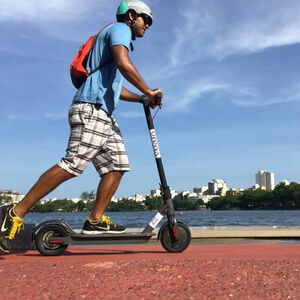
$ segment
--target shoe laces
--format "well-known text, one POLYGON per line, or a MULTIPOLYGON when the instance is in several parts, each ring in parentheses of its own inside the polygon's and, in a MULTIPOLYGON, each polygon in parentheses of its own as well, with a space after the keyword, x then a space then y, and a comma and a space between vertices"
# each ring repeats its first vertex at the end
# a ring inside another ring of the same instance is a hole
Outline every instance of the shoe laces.
POLYGON ((24 228, 23 219, 19 218, 21 217, 15 216, 16 217, 11 216, 12 226, 12 227, 7 238, 11 240, 14 239, 15 235, 21 231, 24 228))
POLYGON ((103 215, 101 221, 106 223, 106 224, 110 225, 112 222, 110 219, 110 217, 103 215))

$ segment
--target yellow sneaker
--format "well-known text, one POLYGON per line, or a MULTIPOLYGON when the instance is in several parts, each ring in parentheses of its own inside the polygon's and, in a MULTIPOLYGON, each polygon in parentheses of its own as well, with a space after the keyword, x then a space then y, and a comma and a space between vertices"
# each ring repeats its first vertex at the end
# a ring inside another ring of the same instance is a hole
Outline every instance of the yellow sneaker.
POLYGON ((2 219, 2 221, 0 231, 0 249, 5 252, 9 252, 10 248, 10 241, 14 239, 16 235, 17 234, 24 228, 23 221, 23 219, 19 217, 15 214, 13 209, 17 205, 5 205, 1 207, 2 219))
POLYGON ((112 222, 108 216, 103 215, 100 221, 93 221, 89 219, 86 220, 83 227, 82 232, 84 234, 92 234, 111 233, 116 233, 116 234, 125 232, 127 228, 123 226, 112 222))

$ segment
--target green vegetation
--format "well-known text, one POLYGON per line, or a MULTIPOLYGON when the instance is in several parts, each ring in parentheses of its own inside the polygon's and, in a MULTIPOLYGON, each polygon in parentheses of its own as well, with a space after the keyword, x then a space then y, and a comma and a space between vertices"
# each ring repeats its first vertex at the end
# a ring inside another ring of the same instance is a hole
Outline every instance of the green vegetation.
POLYGON ((213 210, 280 210, 295 210, 300 209, 300 184, 293 182, 287 186, 283 184, 277 185, 273 191, 255 190, 246 190, 243 194, 239 195, 230 195, 223 197, 214 198, 209 202, 207 204, 207 208, 213 210))
MULTIPOLYGON (((221 210, 293 210, 300 209, 300 185, 294 182, 287 186, 283 184, 277 185, 275 189, 271 192, 262 190, 247 190, 241 194, 237 195, 228 195, 224 197, 215 197, 205 205, 202 199, 197 199, 191 200, 181 194, 174 197, 173 200, 175 210, 198 210, 202 209, 221 210)), ((32 208, 31 212, 75 212, 90 211, 92 210, 96 195, 94 191, 90 192, 83 192, 80 198, 81 200, 76 203, 71 200, 66 199, 49 201, 43 204, 38 203, 32 208)), ((136 201, 124 198, 116 203, 117 202, 111 202, 106 210, 112 212, 135 211, 160 210, 163 206, 163 202, 162 197, 151 197, 147 196, 145 202, 136 202, 136 201)), ((0 199, 1 200, 10 200, 8 199, 0 199)))
POLYGON ((174 209, 177 210, 194 210, 206 208, 203 200, 202 199, 190 200, 186 197, 184 197, 180 194, 171 199, 173 200, 174 209))
POLYGON ((106 211, 115 212, 134 211, 144 211, 145 209, 144 205, 140 202, 136 202, 136 201, 123 198, 123 199, 117 202, 110 202, 109 206, 107 207, 106 211))
MULTIPOLYGON (((47 201, 44 204, 40 203, 36 203, 30 212, 75 212, 90 211, 92 210, 96 195, 93 190, 91 193, 83 192, 80 198, 81 200, 76 203, 71 200, 64 199, 47 201)), ((109 206, 108 206, 106 211, 111 212, 136 211, 159 210, 163 207, 163 202, 162 197, 155 197, 151 198, 147 196, 145 202, 136 202, 136 201, 124 198, 117 202, 110 202, 109 206)), ((173 200, 175 210, 194 210, 204 208, 204 204, 203 200, 199 199, 192 201, 181 195, 177 195, 173 200)))

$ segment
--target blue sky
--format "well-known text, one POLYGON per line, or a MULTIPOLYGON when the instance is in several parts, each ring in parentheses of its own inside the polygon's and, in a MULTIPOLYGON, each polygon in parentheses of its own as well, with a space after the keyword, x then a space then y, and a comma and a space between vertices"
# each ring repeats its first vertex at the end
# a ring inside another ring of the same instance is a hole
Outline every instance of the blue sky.
MULTIPOLYGON (((223 178, 229 187, 244 188, 253 186, 255 173, 262 169, 274 172, 276 183, 283 179, 299 182, 300 152, 299 130, 300 88, 300 2, 296 0, 279 1, 199 0, 148 0, 154 15, 154 25, 147 31, 145 37, 134 42, 135 48, 131 58, 149 86, 153 88, 160 87, 165 91, 164 106, 155 119, 155 124, 169 185, 178 191, 205 185, 213 178, 223 178)), ((12 189, 25 194, 41 173, 58 162, 65 152, 69 133, 67 111, 75 91, 69 79, 69 65, 80 46, 88 37, 113 20, 119 1, 85 0, 54 0, 50 1, 30 0, 6 1, 0 0, 0 66, 0 104, 0 189, 12 189)), ((147 194, 152 189, 158 187, 158 179, 149 138, 141 105, 121 102, 114 114, 120 125, 131 164, 131 172, 125 175, 116 196, 130 196, 136 193, 147 194)), ((96 189, 99 179, 93 167, 89 166, 83 175, 59 186, 49 197, 79 197, 82 192, 96 189)))

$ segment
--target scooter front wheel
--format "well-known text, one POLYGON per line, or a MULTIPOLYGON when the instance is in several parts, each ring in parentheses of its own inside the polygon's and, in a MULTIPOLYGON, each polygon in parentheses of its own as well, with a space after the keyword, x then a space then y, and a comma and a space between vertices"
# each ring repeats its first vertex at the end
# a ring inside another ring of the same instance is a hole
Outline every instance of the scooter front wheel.
POLYGON ((171 229, 169 224, 167 223, 164 224, 161 229, 160 236, 160 241, 165 250, 169 252, 176 253, 183 252, 189 245, 191 241, 191 233, 189 229, 184 223, 180 222, 179 221, 177 225, 178 231, 178 239, 176 240, 175 241, 170 232, 171 229))
POLYGON ((50 225, 44 227, 39 230, 35 237, 35 244, 37 249, 42 255, 47 256, 56 256, 60 255, 65 251, 68 246, 69 245, 63 244, 58 244, 50 243, 50 239, 55 238, 63 237, 67 236, 67 232, 60 226, 50 225))

